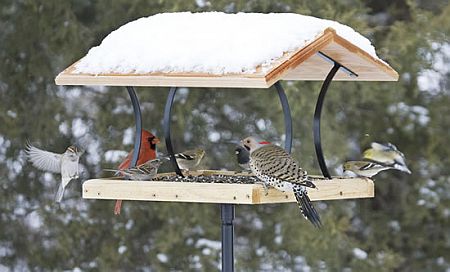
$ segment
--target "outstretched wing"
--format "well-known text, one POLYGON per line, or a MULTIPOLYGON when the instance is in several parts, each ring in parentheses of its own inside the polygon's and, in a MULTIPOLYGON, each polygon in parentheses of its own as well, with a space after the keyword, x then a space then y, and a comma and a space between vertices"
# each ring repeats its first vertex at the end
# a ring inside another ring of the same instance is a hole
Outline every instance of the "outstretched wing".
POLYGON ((46 171, 57 173, 61 173, 61 161, 62 155, 42 150, 28 143, 26 148, 26 152, 29 159, 32 162, 33 166, 41 170, 46 171))

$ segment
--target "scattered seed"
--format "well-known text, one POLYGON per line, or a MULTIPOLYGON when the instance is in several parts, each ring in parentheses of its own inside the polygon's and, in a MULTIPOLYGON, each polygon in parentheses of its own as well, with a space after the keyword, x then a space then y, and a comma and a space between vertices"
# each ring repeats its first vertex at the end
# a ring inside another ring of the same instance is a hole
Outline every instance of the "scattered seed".
POLYGON ((186 182, 207 183, 219 183, 248 184, 252 184, 259 181, 259 179, 255 177, 251 176, 239 176, 223 175, 217 174, 219 175, 197 176, 187 176, 183 177, 177 176, 166 176, 158 177, 158 181, 173 182, 186 182))

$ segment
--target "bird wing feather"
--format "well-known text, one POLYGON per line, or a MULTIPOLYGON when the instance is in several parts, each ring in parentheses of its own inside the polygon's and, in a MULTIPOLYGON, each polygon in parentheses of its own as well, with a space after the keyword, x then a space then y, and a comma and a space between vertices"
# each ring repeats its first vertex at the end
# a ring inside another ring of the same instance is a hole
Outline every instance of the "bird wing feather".
POLYGON ((373 142, 372 141, 371 146, 374 150, 383 151, 388 151, 393 149, 389 146, 375 142, 373 142))
POLYGON ((41 170, 46 171, 57 173, 61 173, 61 163, 62 155, 55 153, 39 149, 30 144, 27 144, 26 152, 29 159, 35 167, 41 170))
POLYGON ((306 171, 304 171, 292 157, 282 148, 278 146, 274 145, 268 145, 255 150, 251 155, 252 159, 255 160, 255 163, 260 170, 261 174, 273 177, 280 180, 289 182, 296 183, 309 187, 316 187, 310 182, 306 171), (260 156, 262 159, 258 159, 260 156))
POLYGON ((184 153, 178 153, 174 155, 176 156, 174 157, 183 159, 188 160, 193 160, 195 159, 194 156, 184 153))

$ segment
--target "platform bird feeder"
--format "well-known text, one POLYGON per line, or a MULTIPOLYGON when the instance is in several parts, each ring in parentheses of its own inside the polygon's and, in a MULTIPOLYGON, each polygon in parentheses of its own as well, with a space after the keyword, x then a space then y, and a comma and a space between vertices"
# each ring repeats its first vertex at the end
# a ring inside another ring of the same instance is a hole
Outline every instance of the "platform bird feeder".
POLYGON ((83 199, 120 199, 124 200, 213 203, 220 203, 222 224, 222 271, 234 271, 234 204, 259 204, 296 202, 292 192, 283 193, 271 188, 266 196, 262 185, 254 183, 255 177, 230 171, 215 171, 211 170, 195 171, 192 178, 184 177, 176 162, 172 145, 170 125, 172 104, 178 87, 251 88, 276 88, 283 109, 285 125, 285 150, 290 153, 292 144, 292 121, 288 101, 280 80, 307 80, 324 81, 316 105, 313 121, 313 132, 315 149, 320 168, 323 176, 313 178, 318 190, 313 189, 308 191, 312 201, 374 197, 374 182, 367 178, 355 178, 333 177, 329 174, 321 148, 320 123, 322 107, 331 80, 356 81, 398 81, 398 73, 378 57, 369 41, 351 28, 332 21, 295 14, 267 14, 179 13, 167 13, 139 19, 123 26, 106 37, 100 46, 94 48, 84 57, 61 72, 55 79, 56 85, 81 85, 126 86, 133 106, 136 125, 136 132, 132 162, 134 167, 138 159, 142 130, 140 106, 134 88, 138 86, 171 87, 165 107, 163 124, 166 147, 175 173, 159 174, 155 181, 126 181, 111 178, 91 179, 83 183, 83 199), (221 182, 198 182, 204 176, 225 180, 221 182), (168 181, 170 176, 178 176, 188 183, 168 181), (245 182, 234 182, 237 176, 244 177, 245 182))

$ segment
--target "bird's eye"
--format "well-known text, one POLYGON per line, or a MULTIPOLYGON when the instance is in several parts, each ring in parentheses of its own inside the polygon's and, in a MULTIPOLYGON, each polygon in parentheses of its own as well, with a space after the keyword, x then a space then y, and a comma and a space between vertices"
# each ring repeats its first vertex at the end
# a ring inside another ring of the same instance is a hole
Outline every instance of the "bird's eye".
POLYGON ((248 143, 250 143, 250 140, 245 141, 248 143))
POLYGON ((235 154, 239 154, 240 152, 241 151, 237 150, 236 149, 235 154))

